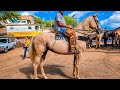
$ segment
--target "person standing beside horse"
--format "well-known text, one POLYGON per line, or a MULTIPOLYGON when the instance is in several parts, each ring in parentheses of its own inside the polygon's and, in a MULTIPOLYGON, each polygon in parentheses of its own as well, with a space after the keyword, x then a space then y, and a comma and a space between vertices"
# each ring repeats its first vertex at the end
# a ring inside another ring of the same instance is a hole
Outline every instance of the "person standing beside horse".
POLYGON ((28 50, 28 48, 30 44, 30 38, 27 36, 25 40, 24 50, 24 54, 23 59, 27 58, 26 57, 26 53, 28 50))
MULTIPOLYGON (((69 37, 70 37, 70 44, 69 42, 70 48, 70 52, 67 53, 75 53, 76 38, 76 34, 72 27, 73 26, 66 25, 65 19, 64 19, 63 15, 64 11, 59 11, 56 16, 55 18, 55 22, 56 30, 61 33, 61 34, 66 36, 69 37)), ((78 52, 76 52, 76 53, 80 53, 78 52)))
POLYGON ((108 35, 107 34, 108 32, 106 28, 105 29, 103 37, 104 41, 104 46, 107 47, 107 45, 108 35))

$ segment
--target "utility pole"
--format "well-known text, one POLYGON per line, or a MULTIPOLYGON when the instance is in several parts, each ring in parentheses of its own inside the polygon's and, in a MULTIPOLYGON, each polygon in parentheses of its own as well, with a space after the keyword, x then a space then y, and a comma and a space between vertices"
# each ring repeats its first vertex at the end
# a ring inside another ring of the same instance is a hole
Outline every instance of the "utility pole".
MULTIPOLYGON (((75 17, 75 13, 72 17, 73 20, 75 19, 74 15, 75 17)), ((74 20, 73 23, 72 22, 73 26, 72 24, 73 28, 74 28, 74 20)))
POLYGON ((53 19, 49 18, 50 22, 50 30, 52 30, 52 20, 53 19))
POLYGON ((52 19, 51 21, 51 31, 52 29, 52 19))

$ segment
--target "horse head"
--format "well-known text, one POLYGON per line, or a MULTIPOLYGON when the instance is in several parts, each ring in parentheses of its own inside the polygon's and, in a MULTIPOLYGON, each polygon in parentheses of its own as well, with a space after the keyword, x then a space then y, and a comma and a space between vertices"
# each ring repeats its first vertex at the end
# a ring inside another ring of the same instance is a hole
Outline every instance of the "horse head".
POLYGON ((89 24, 90 28, 91 28, 95 30, 100 30, 101 27, 100 26, 99 21, 97 15, 98 17, 98 13, 97 13, 93 15, 92 15, 89 21, 90 26, 89 24))

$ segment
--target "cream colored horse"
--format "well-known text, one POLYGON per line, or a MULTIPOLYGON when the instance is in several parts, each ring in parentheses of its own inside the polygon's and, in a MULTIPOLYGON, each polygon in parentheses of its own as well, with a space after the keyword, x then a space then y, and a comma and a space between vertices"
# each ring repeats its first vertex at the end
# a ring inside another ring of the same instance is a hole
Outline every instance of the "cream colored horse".
MULTIPOLYGON (((37 71, 38 65, 40 65, 41 73, 43 78, 46 79, 47 79, 47 75, 46 77, 44 69, 43 67, 45 58, 48 51, 49 50, 55 53, 66 55, 71 55, 67 53, 69 52, 69 43, 69 41, 68 43, 65 39, 63 40, 55 40, 55 33, 43 33, 41 34, 40 34, 36 36, 31 39, 31 43, 29 49, 30 58, 33 63, 34 71, 34 76, 37 80, 37 71)), ((77 50, 81 52, 78 54, 74 54, 74 58, 73 71, 73 76, 78 79, 80 78, 79 74, 80 70, 79 71, 80 67, 79 69, 80 62, 80 59, 82 55, 82 54, 86 48, 86 41, 80 39, 79 41, 77 37, 79 36, 84 37, 85 37, 84 34, 85 33, 83 33, 79 30, 77 30, 76 35, 77 41, 76 50, 77 50)), ((98 29, 99 28, 98 25, 97 25, 95 20, 96 20, 98 19, 94 19, 93 16, 90 16, 84 20, 84 23, 86 23, 82 26, 85 27, 84 25, 89 26, 91 25, 94 29, 98 29)), ((97 18, 96 15, 95 18, 97 18)))

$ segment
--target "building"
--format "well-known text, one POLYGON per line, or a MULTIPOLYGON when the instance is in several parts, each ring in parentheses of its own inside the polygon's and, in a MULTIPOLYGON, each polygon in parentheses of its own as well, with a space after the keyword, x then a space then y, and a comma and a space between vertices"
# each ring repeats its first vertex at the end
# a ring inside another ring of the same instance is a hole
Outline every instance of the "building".
POLYGON ((34 20, 33 16, 29 15, 24 15, 26 16, 22 16, 18 19, 22 21, 22 22, 26 22, 30 24, 35 24, 35 20, 34 20))
POLYGON ((0 36, 7 35, 6 24, 4 21, 0 21, 0 36))
POLYGON ((7 31, 7 35, 13 36, 16 37, 21 37, 30 36, 34 36, 40 33, 41 33, 41 29, 40 26, 38 26, 36 25, 33 17, 31 16, 21 16, 18 20, 14 20, 14 22, 12 23, 7 24, 6 27, 7 31))
POLYGON ((40 26, 36 26, 35 24, 8 24, 6 25, 7 33, 7 34, 15 37, 19 37, 30 36, 34 36, 40 33, 41 33, 40 28, 40 26))

